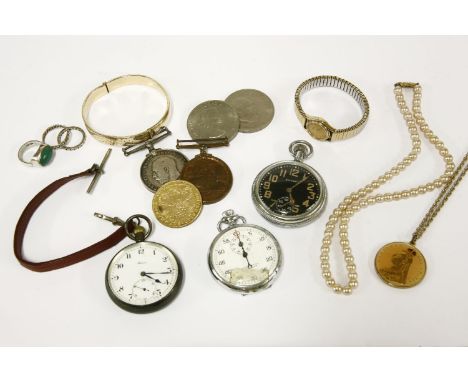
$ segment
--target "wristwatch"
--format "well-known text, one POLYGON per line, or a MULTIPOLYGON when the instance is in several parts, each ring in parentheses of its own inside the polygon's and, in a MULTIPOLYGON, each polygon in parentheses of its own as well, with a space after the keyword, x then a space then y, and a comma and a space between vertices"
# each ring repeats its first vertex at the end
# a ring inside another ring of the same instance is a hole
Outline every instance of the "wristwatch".
POLYGON ((354 136, 360 132, 367 121, 369 113, 369 104, 367 99, 361 90, 349 81, 335 76, 325 75, 315 77, 311 78, 301 83, 295 93, 295 109, 298 119, 311 136, 319 140, 332 141, 346 139, 354 136), (337 129, 333 127, 324 119, 318 116, 312 116, 305 113, 301 104, 301 97, 305 92, 318 87, 331 87, 339 89, 350 95, 359 105, 362 111, 362 116, 360 120, 352 126, 342 129, 337 129))
POLYGON ((82 116, 85 125, 88 131, 94 138, 103 143, 120 146, 137 144, 152 138, 164 125, 169 115, 170 109, 170 100, 166 91, 158 82, 151 78, 143 75, 124 75, 105 82, 90 92, 85 99, 82 108, 82 116), (162 94, 166 101, 166 105, 165 110, 161 118, 155 123, 144 131, 134 135, 128 136, 116 136, 106 135, 97 131, 91 124, 89 119, 89 115, 92 105, 99 99, 112 91, 122 87, 132 85, 138 85, 147 86, 155 89, 162 94))

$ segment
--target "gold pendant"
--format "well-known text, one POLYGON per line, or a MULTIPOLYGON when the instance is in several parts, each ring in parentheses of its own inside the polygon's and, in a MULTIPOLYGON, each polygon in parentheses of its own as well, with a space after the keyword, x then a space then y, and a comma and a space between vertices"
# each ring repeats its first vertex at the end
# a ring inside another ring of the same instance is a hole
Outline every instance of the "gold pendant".
POLYGON ((383 246, 377 253, 375 259, 375 267, 378 274, 385 283, 393 287, 400 288, 407 288, 414 287, 422 281, 426 273, 426 262, 424 257, 417 247, 409 243, 401 242, 393 242, 383 246))
POLYGON ((152 205, 154 214, 159 222, 166 226, 173 228, 178 228, 186 226, 192 223, 199 215, 202 209, 202 198, 200 193, 194 185, 186 181, 180 180, 170 181, 162 185, 156 192, 154 196, 152 205))

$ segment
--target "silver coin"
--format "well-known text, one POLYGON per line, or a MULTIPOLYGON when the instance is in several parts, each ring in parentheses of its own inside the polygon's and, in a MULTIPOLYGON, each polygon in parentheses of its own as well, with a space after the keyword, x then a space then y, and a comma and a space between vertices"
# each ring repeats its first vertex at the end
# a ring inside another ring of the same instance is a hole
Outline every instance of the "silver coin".
POLYGON ((254 89, 243 89, 233 93, 226 98, 226 102, 233 107, 239 117, 240 122, 240 126, 239 130, 244 133, 250 133, 260 131, 269 125, 274 116, 274 105, 270 98, 262 92, 254 89))
POLYGON ((176 150, 162 149, 157 149, 150 152, 141 165, 140 176, 143 182, 148 189, 155 192, 164 184, 170 181, 177 180, 185 164, 188 160, 183 154, 176 150))
POLYGON ((239 123, 239 118, 235 110, 230 105, 223 101, 215 100, 211 100, 202 103, 195 107, 188 116, 187 123, 188 132, 193 139, 219 138, 226 137, 230 141, 238 134, 240 122, 239 123))

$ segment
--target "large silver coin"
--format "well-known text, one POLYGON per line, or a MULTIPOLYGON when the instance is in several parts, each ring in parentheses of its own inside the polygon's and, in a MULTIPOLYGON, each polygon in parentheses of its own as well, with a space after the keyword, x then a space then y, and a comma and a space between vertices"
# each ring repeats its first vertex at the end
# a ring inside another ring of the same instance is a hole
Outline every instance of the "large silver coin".
POLYGON ((270 98, 262 92, 254 89, 243 89, 233 93, 227 97, 226 102, 234 108, 240 119, 240 131, 244 133, 250 133, 260 131, 269 125, 274 116, 274 105, 270 98))
POLYGON ((186 162, 188 161, 186 157, 178 151, 174 150, 160 149, 155 149, 150 152, 141 165, 140 176, 143 182, 148 189, 154 192, 158 190, 162 185, 170 181, 177 180, 186 162))
POLYGON ((230 105, 223 101, 215 100, 211 100, 202 103, 195 107, 188 116, 187 123, 188 132, 193 139, 219 138, 226 137, 230 141, 238 134, 240 122, 239 123, 239 118, 235 110, 230 105))

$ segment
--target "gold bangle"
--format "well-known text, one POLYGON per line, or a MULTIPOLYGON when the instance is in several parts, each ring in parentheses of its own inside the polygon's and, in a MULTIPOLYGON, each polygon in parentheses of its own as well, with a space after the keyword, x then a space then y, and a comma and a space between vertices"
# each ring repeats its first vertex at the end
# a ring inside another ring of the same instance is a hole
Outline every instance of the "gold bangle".
POLYGON ((158 82, 151 78, 143 75, 125 75, 113 79, 104 83, 90 92, 84 100, 82 108, 82 116, 85 125, 88 131, 93 137, 99 141, 107 144, 120 146, 140 143, 153 137, 165 123, 169 115, 170 109, 170 100, 166 91, 158 82), (166 100, 166 109, 162 117, 153 125, 144 131, 135 135, 125 136, 111 136, 100 133, 93 128, 89 121, 89 114, 91 107, 95 101, 106 95, 112 91, 128 85, 141 85, 151 87, 162 93, 166 100))
POLYGON ((295 109, 298 119, 311 136, 319 140, 324 140, 329 141, 340 140, 352 137, 359 133, 365 125, 369 115, 369 104, 367 99, 361 90, 349 81, 335 76, 323 75, 308 79, 300 84, 295 93, 295 109), (334 128, 323 118, 315 116, 311 116, 305 113, 301 105, 300 100, 302 94, 311 89, 318 87, 333 87, 343 91, 350 95, 360 106, 363 114, 361 119, 353 125, 344 129, 338 129, 334 128))

